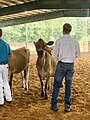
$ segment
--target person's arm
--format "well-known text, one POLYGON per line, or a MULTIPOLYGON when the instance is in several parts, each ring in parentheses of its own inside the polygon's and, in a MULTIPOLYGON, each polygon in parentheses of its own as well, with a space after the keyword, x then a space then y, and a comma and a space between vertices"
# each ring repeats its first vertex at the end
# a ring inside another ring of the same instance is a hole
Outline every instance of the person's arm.
POLYGON ((51 55, 52 48, 50 48, 46 46, 45 45, 44 50, 45 50, 51 55))

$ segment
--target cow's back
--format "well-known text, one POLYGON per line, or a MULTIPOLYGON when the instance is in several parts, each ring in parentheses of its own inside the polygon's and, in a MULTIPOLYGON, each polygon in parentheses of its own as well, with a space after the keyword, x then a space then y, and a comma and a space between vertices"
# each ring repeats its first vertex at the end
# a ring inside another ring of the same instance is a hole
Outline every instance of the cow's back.
POLYGON ((10 60, 10 68, 11 72, 15 73, 19 73, 20 72, 26 67, 29 62, 29 58, 30 54, 28 50, 24 47, 14 50, 12 50, 13 54, 12 58, 10 60))

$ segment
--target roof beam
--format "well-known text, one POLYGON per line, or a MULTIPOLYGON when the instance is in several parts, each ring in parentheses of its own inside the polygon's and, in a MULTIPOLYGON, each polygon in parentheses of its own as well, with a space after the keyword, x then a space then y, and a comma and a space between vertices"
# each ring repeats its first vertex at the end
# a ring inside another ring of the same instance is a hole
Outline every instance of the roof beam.
MULTIPOLYGON (((88 10, 61 10, 57 11, 48 13, 41 14, 29 16, 30 17, 19 18, 11 20, 0 21, 0 27, 3 27, 15 25, 27 23, 40 21, 44 20, 55 19, 53 18, 67 17, 87 17, 87 11, 88 10)), ((90 14, 88 14, 89 17, 90 15, 90 14)))
POLYGON ((13 6, 6 7, 4 8, 0 8, 0 16, 8 15, 17 13, 27 11, 38 9, 43 9, 41 8, 46 9, 90 9, 90 0, 37 0, 35 1, 26 3, 13 6))
POLYGON ((52 9, 56 8, 59 9, 57 8, 61 9, 59 8, 64 9, 90 9, 90 0, 38 0, 39 2, 40 9, 41 8, 45 8, 43 9, 51 8, 49 9, 54 8, 52 9))
POLYGON ((8 7, 2 8, 0 10, 0 16, 8 15, 17 13, 26 11, 31 10, 37 9, 38 4, 37 1, 33 1, 35 2, 30 2, 18 5, 8 7))

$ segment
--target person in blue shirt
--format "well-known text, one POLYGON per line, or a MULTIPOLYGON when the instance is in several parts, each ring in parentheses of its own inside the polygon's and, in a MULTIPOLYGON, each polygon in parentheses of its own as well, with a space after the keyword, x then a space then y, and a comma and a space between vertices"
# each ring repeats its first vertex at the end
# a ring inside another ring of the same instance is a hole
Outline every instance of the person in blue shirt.
POLYGON ((13 56, 12 55, 12 52, 8 43, 4 41, 1 37, 2 37, 2 29, 0 29, 0 106, 4 105, 4 100, 5 102, 4 98, 5 98, 7 102, 11 102, 12 100, 11 92, 10 87, 8 81, 8 69, 9 57, 13 56))

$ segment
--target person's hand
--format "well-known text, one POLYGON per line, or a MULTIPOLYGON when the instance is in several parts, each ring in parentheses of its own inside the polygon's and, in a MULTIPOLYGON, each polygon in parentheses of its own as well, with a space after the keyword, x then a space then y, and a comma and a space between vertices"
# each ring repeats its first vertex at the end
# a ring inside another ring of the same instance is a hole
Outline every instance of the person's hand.
POLYGON ((52 50, 52 49, 46 46, 44 48, 45 52, 46 50, 50 55, 52 50))

